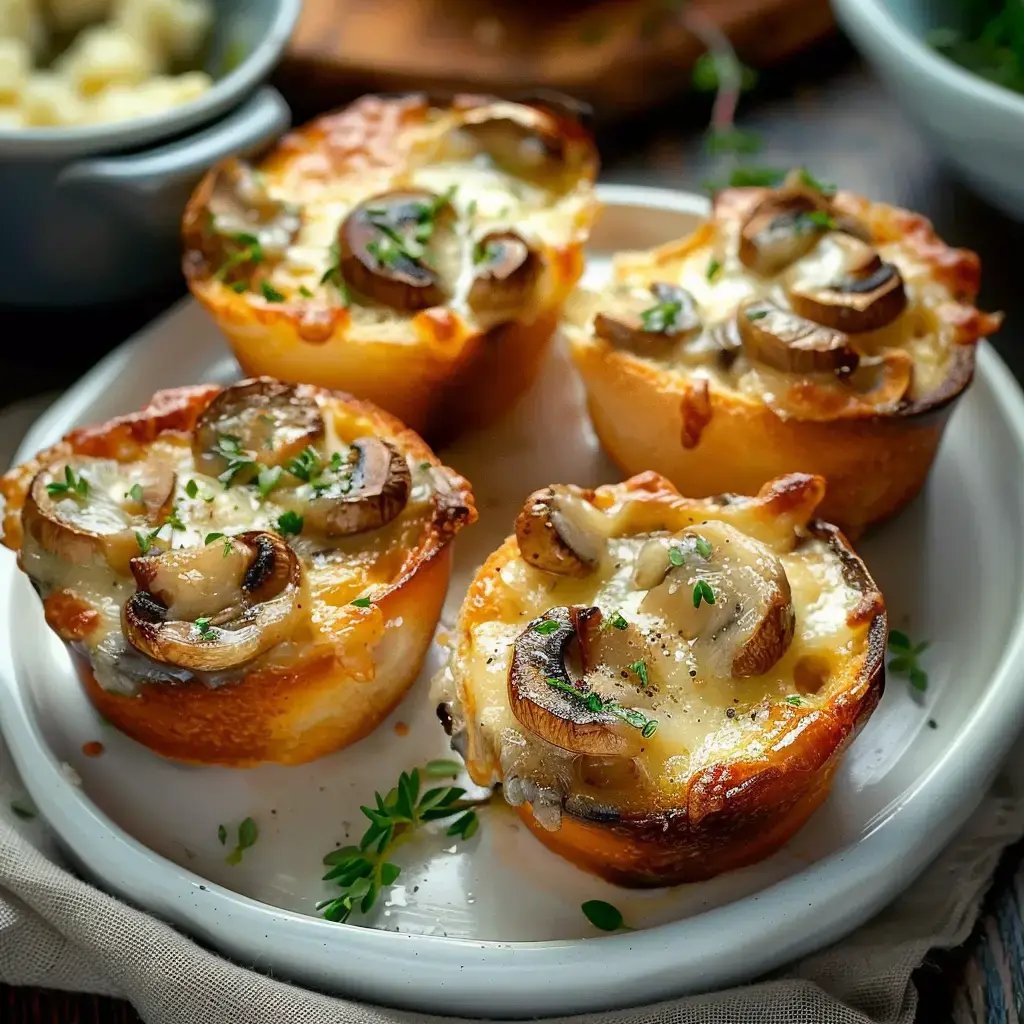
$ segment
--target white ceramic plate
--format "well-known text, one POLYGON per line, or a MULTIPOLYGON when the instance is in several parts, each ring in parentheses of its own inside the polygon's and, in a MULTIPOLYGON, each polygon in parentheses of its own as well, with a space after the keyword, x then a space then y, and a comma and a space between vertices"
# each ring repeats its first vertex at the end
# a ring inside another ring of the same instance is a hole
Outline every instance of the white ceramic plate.
MULTIPOLYGON (((468 843, 429 835, 401 850, 402 876, 368 921, 340 926, 316 919, 313 905, 332 891, 320 881, 322 854, 364 830, 358 806, 393 785, 399 771, 447 753, 426 689, 442 654, 435 648, 419 682, 387 723, 357 746, 308 766, 241 771, 187 768, 162 761, 100 721, 82 694, 61 645, 45 626, 39 603, 7 552, 0 565, 0 699, 5 737, 32 796, 83 870, 105 886, 241 961, 320 988, 421 1011, 519 1017, 624 1007, 745 980, 843 936, 899 892, 951 836, 973 808, 1024 721, 1022 590, 1024 563, 1024 402, 1015 382, 990 348, 981 346, 976 384, 956 412, 925 496, 862 546, 864 555, 889 599, 892 623, 934 643, 924 660, 932 681, 924 698, 914 698, 903 678, 891 678, 879 709, 847 755, 829 801, 786 848, 764 863, 697 885, 643 894, 617 889, 569 866, 539 845, 503 805, 483 812, 480 833, 468 843), (261 837, 236 868, 226 864, 217 825, 234 829, 248 815, 258 822, 261 837), (588 898, 617 905, 636 931, 601 937, 579 911, 588 898), (84 757, 82 744, 99 739, 106 748, 101 758, 84 757)), ((482 519, 461 537, 444 621, 451 623, 471 572, 507 532, 527 492, 556 480, 592 485, 618 478, 589 431, 579 386, 559 350, 540 383, 506 422, 443 453, 446 460, 473 480, 482 519)), ((219 335, 196 306, 185 302, 96 367, 34 426, 19 455, 25 458, 72 426, 136 408, 160 387, 235 376, 219 335)), ((662 191, 607 186, 602 193, 609 205, 591 246, 590 279, 607 274, 607 256, 615 248, 646 247, 685 233, 707 206, 701 198, 662 191)))

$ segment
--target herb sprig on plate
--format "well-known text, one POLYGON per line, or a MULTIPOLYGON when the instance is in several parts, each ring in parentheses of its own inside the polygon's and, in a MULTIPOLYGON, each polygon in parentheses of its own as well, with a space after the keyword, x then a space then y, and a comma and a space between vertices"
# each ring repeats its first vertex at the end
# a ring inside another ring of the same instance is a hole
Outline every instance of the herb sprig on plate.
POLYGON ((337 884, 343 892, 339 895, 320 902, 317 907, 328 921, 346 922, 354 912, 369 913, 381 891, 396 881, 402 871, 390 858, 396 849, 429 823, 454 818, 445 831, 446 836, 470 839, 480 827, 475 809, 489 800, 466 800, 464 788, 454 786, 436 786, 421 792, 422 780, 452 777, 458 773, 459 766, 455 761, 431 761, 423 768, 401 773, 397 785, 384 796, 374 793, 374 805, 360 807, 370 824, 358 844, 331 851, 322 860, 329 868, 323 879, 337 884))
POLYGON ((919 658, 930 646, 930 641, 923 641, 914 645, 906 633, 897 630, 891 630, 888 639, 888 647, 894 656, 889 662, 888 669, 894 673, 907 675, 911 686, 920 693, 926 691, 928 686, 928 673, 919 665, 919 658))

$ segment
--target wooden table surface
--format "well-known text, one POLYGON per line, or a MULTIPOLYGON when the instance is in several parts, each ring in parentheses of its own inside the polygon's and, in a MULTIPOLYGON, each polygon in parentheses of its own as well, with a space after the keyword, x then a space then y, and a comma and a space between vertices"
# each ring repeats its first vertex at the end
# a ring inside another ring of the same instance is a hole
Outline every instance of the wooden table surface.
MULTIPOLYGON (((1014 343, 1021 324, 1019 269, 1024 226, 1009 223, 955 182, 936 163, 925 144, 901 116, 873 76, 839 39, 764 76, 758 89, 741 107, 740 124, 763 135, 767 147, 759 162, 784 167, 803 164, 820 177, 927 214, 948 240, 980 251, 986 268, 981 305, 1007 311, 1006 325, 994 344, 1019 379, 1024 379, 1024 348, 1014 343)), ((183 293, 177 290, 113 310, 44 314, 2 310, 6 343, 0 351, 0 406, 24 397, 68 386, 105 351, 120 343, 183 293), (62 337, 103 339, 87 352, 71 347, 62 337)), ((705 97, 683 97, 675 104, 607 131, 601 142, 607 181, 697 189, 710 170, 701 153, 700 132, 708 114, 705 97)), ((0 1019, 11 1024, 43 1022, 117 1024, 139 1020, 127 1005, 95 997, 0 988, 0 1019)), ((939 955, 917 973, 923 1002, 918 1020, 932 1024, 946 1020, 965 950, 939 955)), ((1022 849, 1009 852, 1002 871, 1008 872, 1020 862, 1022 849)), ((316 111, 296 110, 297 121, 316 111)))

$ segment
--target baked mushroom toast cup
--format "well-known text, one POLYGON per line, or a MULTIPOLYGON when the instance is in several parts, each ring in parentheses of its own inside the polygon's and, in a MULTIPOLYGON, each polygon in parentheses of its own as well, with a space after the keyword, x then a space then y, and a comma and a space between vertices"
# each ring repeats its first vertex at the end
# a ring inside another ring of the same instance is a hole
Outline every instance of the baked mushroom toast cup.
POLYGON ((550 108, 461 95, 444 108, 416 95, 396 98, 369 96, 292 132, 255 166, 233 159, 214 168, 195 190, 184 215, 184 268, 191 290, 224 331, 244 371, 342 389, 374 401, 435 443, 498 418, 536 378, 565 299, 582 274, 582 248, 598 209, 593 186, 598 161, 591 138, 574 117, 550 108))
POLYGON ((369 733, 395 707, 418 674, 442 607, 449 579, 451 539, 476 516, 469 484, 439 461, 417 435, 369 403, 323 389, 259 378, 227 386, 207 385, 160 391, 142 411, 76 430, 0 480, 5 506, 3 539, 43 599, 46 622, 68 645, 89 698, 106 719, 160 755, 188 762, 242 767, 262 762, 300 763, 344 747, 369 733))
POLYGON ((616 260, 612 284, 600 294, 579 292, 570 303, 568 332, 575 362, 587 387, 590 416, 607 453, 628 473, 656 469, 691 494, 705 496, 727 491, 752 493, 766 480, 792 470, 824 475, 829 485, 820 514, 853 535, 900 510, 923 486, 954 403, 972 381, 977 341, 997 329, 1002 317, 979 312, 973 305, 979 285, 979 261, 974 253, 948 248, 922 216, 843 192, 832 194, 798 171, 780 189, 734 188, 717 194, 711 218, 687 238, 645 253, 625 253, 616 260))
POLYGON ((868 572, 838 529, 813 517, 825 493, 822 478, 795 473, 767 483, 755 497, 686 498, 658 474, 648 473, 593 491, 558 484, 530 496, 516 522, 516 532, 479 569, 462 607, 448 667, 434 679, 438 710, 475 783, 502 783, 505 797, 543 844, 576 864, 621 885, 651 887, 701 880, 761 859, 789 840, 826 796, 843 752, 882 696, 887 622, 884 600, 868 572))

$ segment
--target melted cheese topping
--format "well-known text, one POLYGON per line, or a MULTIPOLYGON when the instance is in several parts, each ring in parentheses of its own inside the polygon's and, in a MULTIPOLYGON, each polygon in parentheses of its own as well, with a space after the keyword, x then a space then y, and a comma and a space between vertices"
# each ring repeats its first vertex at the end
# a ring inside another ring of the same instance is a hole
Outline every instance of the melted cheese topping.
MULTIPOLYGON (((373 166, 358 174, 320 175, 297 174, 287 162, 271 155, 261 178, 271 198, 301 209, 301 226, 294 240, 270 268, 268 281, 291 302, 349 308, 351 319, 347 330, 355 338, 368 338, 415 345, 419 339, 409 325, 417 314, 394 309, 323 279, 337 263, 338 229, 353 208, 376 195, 396 190, 425 189, 440 196, 449 194, 457 217, 450 252, 426 256, 426 263, 439 274, 450 297, 447 306, 470 326, 489 327, 487 312, 471 309, 466 300, 475 276, 474 254, 478 241, 493 231, 514 230, 534 249, 548 256, 546 271, 518 317, 528 323, 551 305, 551 293, 556 283, 550 267, 551 256, 582 238, 597 211, 590 183, 582 180, 570 191, 517 177, 459 140, 457 117, 450 112, 417 129, 406 128, 409 158, 396 166, 373 166)), ((258 304, 264 301, 257 292, 248 297, 258 304)))
POLYGON ((659 533, 613 537, 595 572, 579 579, 538 571, 515 556, 482 583, 481 595, 469 595, 461 645, 437 685, 439 697, 456 696, 456 713, 471 717, 469 761, 493 751, 510 802, 532 801, 539 822, 554 828, 564 792, 594 809, 611 804, 619 810, 675 807, 685 796, 687 781, 701 768, 741 750, 744 759, 757 758, 765 747, 763 723, 773 704, 796 716, 821 706, 847 681, 847 663, 856 656, 868 627, 848 624, 863 595, 846 581, 840 559, 827 542, 807 536, 792 551, 776 552, 789 580, 795 617, 794 639, 782 657, 764 675, 742 679, 714 675, 715 659, 702 656, 700 642, 685 637, 677 624, 640 610, 648 591, 636 587, 637 557, 646 542, 659 533), (532 619, 559 605, 597 606, 604 613, 600 641, 615 660, 587 678, 593 689, 657 720, 658 726, 634 760, 580 756, 550 745, 520 725, 509 704, 508 675, 514 642, 532 619), (610 622, 619 615, 630 624, 620 631, 610 622), (471 609, 475 605, 489 609, 483 620, 471 609), (646 686, 637 669, 637 660, 645 664, 646 686), (500 609, 500 617, 489 617, 492 609, 500 609))
MULTIPOLYGON (((140 681, 197 678, 216 686, 246 671, 296 661, 318 645, 333 644, 366 613, 350 603, 360 597, 373 598, 375 588, 393 581, 410 551, 420 543, 425 523, 430 519, 436 490, 432 465, 408 460, 413 479, 407 503, 398 517, 379 530, 329 539, 306 530, 287 540, 304 565, 310 612, 307 627, 289 642, 279 645, 238 671, 203 675, 151 661, 126 643, 121 626, 121 608, 137 588, 132 576, 116 572, 99 549, 85 564, 74 564, 46 549, 26 529, 20 554, 22 565, 44 597, 55 591, 70 591, 100 614, 99 623, 80 644, 92 663, 98 683, 107 689, 130 693, 140 681)), ((150 444, 145 461, 128 463, 72 456, 66 461, 89 483, 86 497, 62 497, 55 503, 59 517, 74 527, 115 537, 117 548, 116 564, 124 564, 144 548, 150 553, 170 549, 196 549, 209 544, 223 547, 225 559, 231 554, 227 538, 249 530, 278 530, 281 515, 299 511, 312 494, 311 485, 283 472, 279 485, 264 498, 255 484, 225 486, 218 478, 197 473, 188 438, 170 434, 150 444), (169 516, 145 522, 130 494, 133 483, 155 462, 171 467, 176 475, 169 516)), ((328 432, 319 450, 326 464, 335 451, 345 456, 349 449, 332 428, 331 417, 325 416, 328 432)), ((373 677, 372 658, 363 663, 354 658, 349 666, 353 674, 373 677)), ((56 463, 55 480, 62 478, 63 462, 56 463)))
MULTIPOLYGON (((792 308, 787 293, 791 286, 827 285, 843 276, 845 255, 834 231, 823 232, 809 252, 773 276, 761 276, 743 264, 738 255, 743 218, 729 217, 704 224, 688 239, 649 253, 623 254, 616 262, 614 282, 617 287, 642 288, 659 281, 680 286, 693 296, 704 330, 644 357, 661 367, 689 376, 703 377, 721 390, 731 390, 764 402, 781 416, 799 414, 790 396, 798 394, 803 382, 840 392, 872 387, 870 379, 840 383, 834 374, 799 374, 783 372, 748 358, 741 348, 732 359, 723 359, 720 345, 710 336, 710 330, 733 319, 740 304, 750 299, 767 299, 784 309, 792 308)), ((899 241, 875 246, 882 260, 897 266, 903 278, 908 302, 905 311, 886 327, 850 336, 864 362, 894 349, 908 353, 914 363, 908 398, 919 399, 935 391, 945 381, 957 339, 957 326, 943 321, 941 307, 953 299, 947 286, 936 279, 934 268, 899 241)), ((592 332, 592 316, 608 306, 601 294, 580 291, 574 299, 569 315, 577 330, 592 332)))

